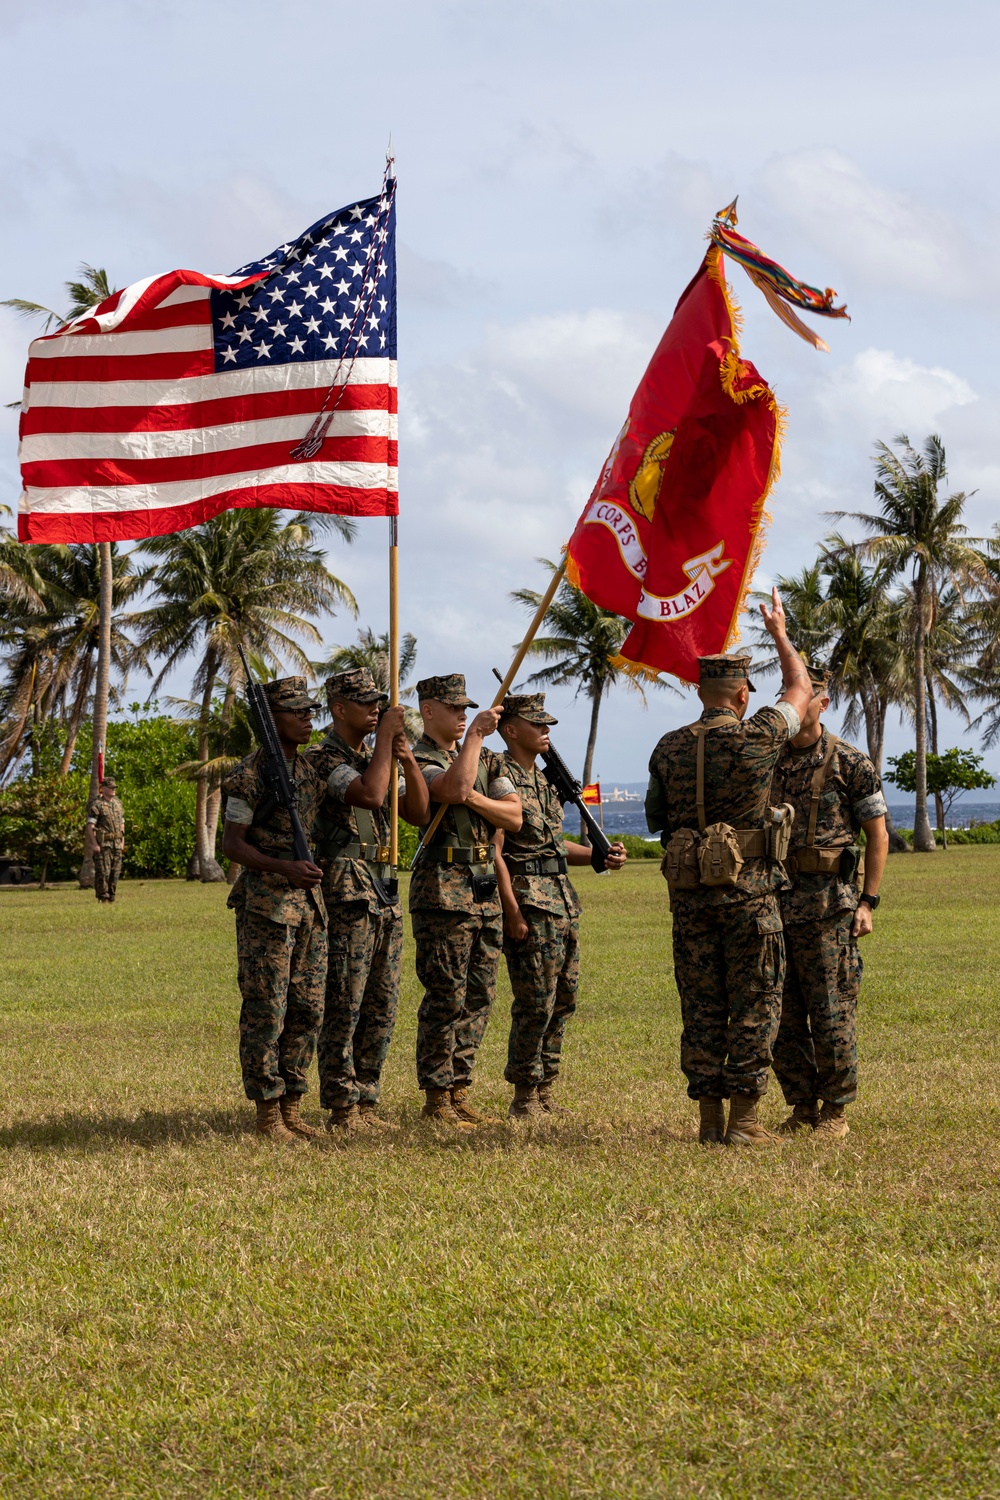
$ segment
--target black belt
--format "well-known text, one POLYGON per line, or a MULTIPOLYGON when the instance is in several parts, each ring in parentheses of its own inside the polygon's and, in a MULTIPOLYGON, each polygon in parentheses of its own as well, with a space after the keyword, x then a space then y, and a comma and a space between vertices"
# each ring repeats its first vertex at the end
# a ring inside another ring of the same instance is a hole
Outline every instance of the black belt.
POLYGON ((568 870, 568 862, 566 856, 555 856, 522 860, 513 856, 505 856, 505 862, 509 863, 512 873, 516 875, 566 875, 568 870))
POLYGON ((469 846, 432 846, 424 850, 421 859, 432 863, 443 864, 492 865, 495 858, 495 848, 492 843, 469 846))

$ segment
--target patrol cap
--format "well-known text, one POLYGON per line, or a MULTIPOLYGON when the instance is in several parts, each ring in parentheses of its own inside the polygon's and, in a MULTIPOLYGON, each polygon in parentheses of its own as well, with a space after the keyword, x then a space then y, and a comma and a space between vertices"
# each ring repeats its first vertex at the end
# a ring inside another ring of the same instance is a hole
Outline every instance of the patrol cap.
POLYGON ((698 658, 699 672, 699 682, 703 684, 708 683, 738 687, 745 685, 752 691, 757 691, 749 676, 751 658, 749 654, 720 654, 698 658))
POLYGON ((263 684, 264 691, 268 699, 272 712, 279 712, 306 709, 318 711, 322 705, 314 699, 309 691, 306 678, 299 676, 292 677, 270 681, 263 684))
MULTIPOLYGON (((805 662, 806 669, 813 687, 813 696, 829 696, 832 675, 829 670, 815 667, 805 662)), ((780 687, 777 694, 779 698, 784 694, 785 688, 780 687)))
POLYGON ((530 723, 542 725, 555 725, 559 721, 544 710, 545 693, 507 695, 502 703, 501 724, 519 716, 530 723))
POLYGON ((388 694, 379 688, 369 668, 360 667, 335 673, 327 680, 326 687, 327 704, 331 709, 335 699, 342 699, 361 704, 366 704, 388 699, 388 694))
POLYGON ((115 788, 116 786, 116 779, 112 776, 106 776, 101 779, 100 785, 115 788))
POLYGON ((453 673, 428 677, 419 681, 416 685, 417 699, 421 702, 431 700, 457 707, 476 708, 480 706, 467 696, 464 674, 453 673))

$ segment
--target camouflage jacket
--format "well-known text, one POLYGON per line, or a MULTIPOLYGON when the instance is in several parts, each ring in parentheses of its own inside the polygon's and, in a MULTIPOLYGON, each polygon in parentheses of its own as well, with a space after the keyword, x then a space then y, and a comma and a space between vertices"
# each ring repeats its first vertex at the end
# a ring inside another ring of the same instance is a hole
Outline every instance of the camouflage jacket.
MULTIPOLYGON (((361 842, 356 810, 344 801, 347 788, 368 769, 373 754, 364 744, 357 752, 331 728, 321 744, 307 748, 302 754, 326 786, 317 824, 316 856, 324 871, 323 892, 329 900, 339 902, 365 902, 370 911, 377 912, 380 908, 367 860, 335 857, 337 843, 361 842)), ((390 839, 389 794, 380 808, 360 810, 371 818, 375 841, 387 847, 390 839)), ((405 783, 400 777, 400 797, 405 789, 405 783)))
POLYGON ((94 836, 99 847, 119 848, 123 846, 125 835, 125 820, 123 806, 117 796, 107 799, 97 795, 87 806, 86 821, 93 825, 94 836))
MULTIPOLYGON (((766 827, 773 770, 790 734, 799 732, 799 716, 788 704, 765 706, 743 721, 729 709, 705 709, 699 722, 717 725, 705 738, 705 824, 721 821, 741 830, 766 827)), ((649 763, 650 779, 645 801, 646 822, 651 832, 660 832, 664 846, 673 832, 684 827, 697 830, 696 765, 697 739, 688 726, 665 734, 655 747, 649 763)), ((781 867, 763 858, 746 858, 734 887, 701 887, 689 896, 703 905, 725 905, 782 888, 787 882, 781 867)))
MULTIPOLYGON (((868 757, 857 748, 840 740, 828 768, 824 789, 820 796, 814 844, 821 847, 846 846, 855 843, 863 822, 885 814, 886 806, 877 772, 868 757)), ((824 729, 815 745, 801 750, 787 744, 775 769, 772 793, 773 803, 789 802, 796 808, 790 850, 803 846, 807 840, 813 774, 822 763, 828 749, 830 737, 824 729)), ((816 920, 844 910, 855 910, 859 892, 855 883, 842 881, 837 874, 799 873, 793 876, 792 887, 781 894, 783 918, 789 922, 816 920)))
MULTIPOLYGON (((461 912, 476 911, 495 916, 500 912, 499 896, 482 904, 474 901, 472 886, 472 873, 470 865, 435 863, 420 856, 411 876, 409 900, 409 910, 432 908, 461 912)), ((481 753, 477 783, 487 796, 501 797, 515 790, 506 773, 502 756, 484 747, 481 753)), ((414 754, 429 786, 457 758, 458 750, 445 750, 424 734, 414 746, 414 754)), ((453 809, 448 808, 436 832, 431 846, 461 844, 453 809)), ((491 845, 496 830, 485 819, 469 811, 474 843, 491 845)), ((435 815, 439 806, 431 797, 431 815, 435 815)))
POLYGON ((576 891, 566 874, 532 875, 518 872, 519 862, 528 859, 564 856, 563 807, 554 788, 537 765, 530 771, 526 770, 506 751, 502 758, 503 767, 521 801, 523 814, 522 826, 518 832, 504 834, 503 854, 519 906, 571 917, 579 916, 580 904, 576 891))
MULTIPOLYGON (((262 752, 258 750, 242 760, 224 780, 222 790, 226 798, 226 819, 244 825, 247 840, 265 854, 281 858, 293 858, 290 816, 284 808, 266 805, 270 800, 261 777, 262 752), (256 821, 258 807, 265 814, 260 823, 256 821)), ((298 926, 311 902, 325 925, 326 911, 321 890, 309 892, 293 887, 285 877, 275 872, 252 870, 242 867, 227 902, 230 908, 246 910, 280 924, 298 926)), ((317 773, 302 755, 297 754, 291 764, 298 797, 298 811, 308 839, 312 840, 319 808, 325 788, 317 773)))

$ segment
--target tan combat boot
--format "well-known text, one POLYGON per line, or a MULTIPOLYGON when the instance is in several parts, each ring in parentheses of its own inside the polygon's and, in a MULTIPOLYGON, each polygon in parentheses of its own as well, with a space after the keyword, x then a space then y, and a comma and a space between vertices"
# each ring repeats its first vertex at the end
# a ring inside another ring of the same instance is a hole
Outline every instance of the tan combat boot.
POLYGON ((816 1128, 815 1135, 827 1138, 840 1139, 849 1135, 849 1127, 846 1117, 846 1106, 842 1104, 834 1104, 824 1101, 816 1128))
POLYGON ((453 1085, 450 1094, 453 1109, 458 1118, 462 1121, 474 1126, 500 1124, 498 1120, 492 1117, 484 1115, 471 1106, 468 1100, 469 1085, 453 1085))
POLYGON ((379 1131, 392 1132, 398 1131, 399 1127, 395 1124, 377 1115, 377 1105, 372 1101, 360 1101, 358 1106, 359 1122, 363 1128, 379 1131))
POLYGON ((306 1140, 317 1137, 319 1133, 317 1129, 305 1123, 301 1118, 300 1112, 301 1106, 301 1096, 284 1094, 279 1101, 279 1105, 282 1121, 288 1130, 306 1140))
POLYGON ((814 1131, 817 1127, 820 1116, 818 1103, 814 1101, 809 1103, 801 1103, 794 1105, 792 1114, 777 1128, 777 1134, 781 1136, 792 1136, 803 1131, 814 1131))
POLYGON ((780 1138, 770 1133, 758 1122, 756 1108, 758 1096, 749 1094, 734 1094, 730 1101, 729 1121, 724 1140, 727 1146, 746 1145, 756 1147, 775 1146, 783 1144, 780 1138))
POLYGON ((543 1112, 550 1115, 565 1115, 571 1112, 568 1108, 555 1102, 554 1095, 554 1079, 547 1079, 537 1086, 537 1100, 543 1112))
POLYGON ((258 1138, 285 1145, 299 1145, 303 1143, 301 1138, 287 1128, 283 1120, 278 1099, 256 1100, 256 1117, 255 1134, 258 1138))
POLYGON ((358 1104, 353 1102, 349 1105, 331 1109, 325 1127, 327 1132, 346 1139, 356 1136, 361 1128, 358 1104))
POLYGON ((443 1124, 463 1132, 470 1132, 475 1128, 473 1124, 460 1117, 453 1106, 449 1089, 425 1089, 425 1103, 420 1116, 438 1124, 443 1124))
POLYGON ((701 1098, 699 1102, 700 1117, 699 1132, 699 1144, 723 1144, 726 1128, 724 1103, 723 1099, 701 1098))
POLYGON ((512 1120, 537 1119, 544 1113, 538 1101, 537 1086, 533 1084, 529 1085, 516 1084, 514 1096, 508 1110, 508 1118, 512 1120))

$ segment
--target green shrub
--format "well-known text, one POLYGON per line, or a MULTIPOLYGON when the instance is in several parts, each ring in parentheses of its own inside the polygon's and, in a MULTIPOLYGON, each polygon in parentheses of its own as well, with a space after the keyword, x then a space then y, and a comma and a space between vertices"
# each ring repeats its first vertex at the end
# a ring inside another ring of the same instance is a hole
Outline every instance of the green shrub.
MULTIPOLYGON (((163 715, 155 714, 130 721, 112 721, 108 725, 105 765, 107 773, 114 776, 126 815, 126 846, 122 872, 129 877, 183 876, 194 847, 196 785, 171 775, 176 766, 197 757, 195 731, 163 715)), ((81 731, 72 767, 89 774, 91 751, 90 726, 81 731)))
POLYGON ((629 859, 650 859, 661 860, 663 855, 663 848, 658 840, 648 840, 639 835, 631 834, 615 834, 608 831, 607 836, 612 842, 620 842, 625 846, 629 859))

